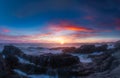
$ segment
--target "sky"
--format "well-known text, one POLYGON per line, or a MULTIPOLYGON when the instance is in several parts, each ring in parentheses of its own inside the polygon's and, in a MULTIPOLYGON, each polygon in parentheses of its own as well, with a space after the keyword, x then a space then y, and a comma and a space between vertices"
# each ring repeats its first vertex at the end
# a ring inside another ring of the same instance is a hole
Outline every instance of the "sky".
POLYGON ((62 43, 80 43, 91 42, 89 43, 98 42, 104 42, 115 41, 120 40, 120 0, 0 0, 0 43, 62 43))

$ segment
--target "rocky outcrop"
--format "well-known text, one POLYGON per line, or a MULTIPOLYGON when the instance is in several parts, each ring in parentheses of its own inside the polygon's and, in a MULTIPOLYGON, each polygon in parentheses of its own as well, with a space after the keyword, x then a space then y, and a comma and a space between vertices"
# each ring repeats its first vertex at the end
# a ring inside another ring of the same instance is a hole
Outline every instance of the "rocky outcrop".
POLYGON ((14 55, 23 56, 24 54, 20 49, 14 46, 10 45, 6 46, 4 46, 4 48, 2 52, 5 56, 9 56, 14 55))
POLYGON ((64 53, 74 53, 76 49, 75 47, 69 47, 62 50, 64 53))
POLYGON ((82 45, 81 47, 76 49, 75 52, 80 53, 91 53, 95 51, 95 45, 82 45))
POLYGON ((89 55, 90 58, 92 58, 94 65, 95 71, 102 72, 107 70, 110 69, 112 63, 114 59, 111 55, 112 54, 106 52, 100 55, 89 55))
POLYGON ((44 67, 48 67, 57 68, 69 66, 79 63, 79 58, 78 57, 67 54, 44 54, 39 56, 39 61, 38 61, 40 66, 44 67))
POLYGON ((115 48, 116 50, 120 50, 120 41, 117 41, 115 44, 115 48))
POLYGON ((1 53, 0 56, 0 77, 3 77, 8 73, 5 61, 1 53))
POLYGON ((68 67, 59 69, 58 72, 58 74, 63 75, 76 76, 87 76, 94 72, 93 67, 92 66, 94 65, 86 64, 80 64, 82 63, 78 64, 68 67))
MULTIPOLYGON (((16 69, 24 72, 29 75, 30 74, 40 74, 51 73, 55 70, 56 73, 61 76, 65 75, 69 78, 68 76, 72 77, 73 76, 77 76, 82 77, 80 76, 87 78, 110 78, 114 77, 119 78, 119 73, 114 73, 119 71, 120 59, 119 55, 120 53, 118 49, 117 52, 110 52, 106 51, 106 45, 104 45, 96 47, 93 45, 84 45, 77 49, 73 48, 75 47, 67 48, 66 47, 63 51, 65 52, 62 54, 53 54, 49 53, 36 56, 29 55, 25 54, 18 48, 14 46, 5 46, 3 52, 4 53, 0 55, 0 78, 8 78, 3 76, 7 76, 6 75, 12 78, 22 78, 20 77, 24 78, 26 77, 18 74, 12 70, 16 69), (89 58, 92 58, 92 62, 88 63, 84 63, 80 62, 80 59, 76 56, 74 56, 68 53, 71 52, 73 53, 74 51, 78 52, 80 55, 80 53, 84 53, 88 55, 89 58), (99 51, 97 52, 104 51, 98 54, 93 54, 91 53, 95 51, 99 51), (108 71, 107 73, 101 74, 106 71, 108 71), (112 76, 112 75, 116 75, 117 76, 112 76), (4 73, 5 75, 1 74, 4 73), (67 51, 67 55, 66 53, 67 51)), ((112 51, 114 51, 113 49, 112 51)))
POLYGON ((106 51, 108 46, 107 44, 103 44, 103 45, 96 47, 95 50, 97 52, 106 51))

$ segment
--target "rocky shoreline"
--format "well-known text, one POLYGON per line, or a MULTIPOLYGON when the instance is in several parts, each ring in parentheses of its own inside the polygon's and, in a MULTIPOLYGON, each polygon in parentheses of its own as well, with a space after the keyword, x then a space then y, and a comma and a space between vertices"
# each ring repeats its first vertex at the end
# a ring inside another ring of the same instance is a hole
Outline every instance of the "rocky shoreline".
MULTIPOLYGON (((120 41, 114 43, 114 48, 109 46, 109 49, 107 44, 99 45, 101 46, 89 45, 82 45, 82 46, 78 48, 72 47, 65 47, 62 49, 62 53, 58 54, 47 53, 36 56, 26 54, 20 49, 19 48, 12 45, 6 45, 3 50, 0 54, 0 78, 35 78, 30 75, 39 75, 44 74, 52 76, 56 76, 52 78, 56 78, 95 78, 120 78, 120 41), (80 56, 74 56, 74 54, 79 54, 77 55, 86 54, 88 59, 89 58, 93 61, 89 62, 82 62, 79 57, 80 56)), ((36 77, 36 78, 40 78, 41 77, 36 77)))

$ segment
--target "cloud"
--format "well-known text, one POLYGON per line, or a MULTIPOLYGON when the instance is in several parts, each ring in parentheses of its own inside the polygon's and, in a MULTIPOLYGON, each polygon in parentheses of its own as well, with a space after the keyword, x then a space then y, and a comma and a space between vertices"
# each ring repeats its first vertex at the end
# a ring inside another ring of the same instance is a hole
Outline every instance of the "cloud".
POLYGON ((91 16, 85 16, 84 19, 92 21, 90 20, 94 20, 95 17, 91 16))
POLYGON ((120 30, 120 26, 119 26, 115 28, 117 29, 115 30, 120 30))
POLYGON ((48 25, 48 29, 55 31, 70 31, 83 32, 95 32, 95 30, 91 28, 87 28, 87 27, 73 24, 69 23, 61 23, 57 24, 54 24, 48 25))
POLYGON ((11 31, 8 29, 8 28, 0 27, 0 31, 4 33, 7 33, 11 31))

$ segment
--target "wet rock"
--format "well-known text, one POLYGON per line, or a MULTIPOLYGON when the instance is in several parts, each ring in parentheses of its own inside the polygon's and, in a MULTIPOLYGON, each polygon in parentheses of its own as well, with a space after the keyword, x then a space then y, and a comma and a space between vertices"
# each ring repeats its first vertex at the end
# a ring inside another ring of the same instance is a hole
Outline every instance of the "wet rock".
POLYGON ((5 59, 6 65, 9 69, 10 70, 14 69, 15 68, 19 65, 18 62, 19 62, 18 58, 12 55, 9 55, 8 57, 7 55, 5 59))
POLYGON ((108 46, 109 45, 106 44, 96 47, 96 51, 95 49, 96 52, 106 51, 108 46))
POLYGON ((75 47, 69 47, 62 50, 64 53, 74 53, 76 49, 75 47))
POLYGON ((100 55, 92 55, 88 56, 91 57, 93 61, 94 65, 95 71, 102 72, 106 70, 110 69, 112 63, 114 59, 111 55, 112 54, 106 53, 104 53, 100 55))
POLYGON ((10 45, 7 46, 4 46, 4 48, 2 52, 5 56, 13 55, 17 55, 21 56, 25 54, 18 48, 14 46, 10 45))
POLYGON ((0 56, 0 78, 5 77, 3 76, 7 75, 8 72, 5 61, 1 53, 0 56))
POLYGON ((91 53, 95 51, 95 45, 82 45, 81 47, 76 49, 75 52, 80 53, 91 53))
POLYGON ((85 76, 89 75, 94 72, 92 65, 88 64, 89 65, 85 64, 87 65, 83 64, 77 64, 69 67, 58 69, 58 74, 63 75, 67 75, 72 76, 70 75, 79 76, 85 76))
POLYGON ((109 73, 109 76, 112 78, 120 78, 120 65, 118 66, 109 73))
POLYGON ((116 50, 120 50, 120 41, 117 41, 115 44, 115 48, 116 50))
POLYGON ((56 48, 51 48, 48 50, 58 50, 62 49, 62 50, 70 47, 54 47, 56 48))
POLYGON ((42 54, 44 55, 40 55, 39 58, 39 65, 45 67, 50 67, 55 68, 64 67, 72 65, 79 63, 79 58, 78 57, 67 54, 42 54))
POLYGON ((29 64, 25 64, 19 63, 18 67, 16 68, 28 74, 41 74, 46 73, 46 68, 41 67, 36 65, 29 64))

